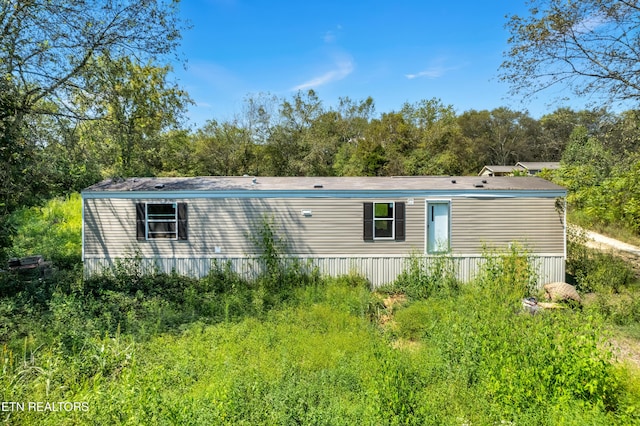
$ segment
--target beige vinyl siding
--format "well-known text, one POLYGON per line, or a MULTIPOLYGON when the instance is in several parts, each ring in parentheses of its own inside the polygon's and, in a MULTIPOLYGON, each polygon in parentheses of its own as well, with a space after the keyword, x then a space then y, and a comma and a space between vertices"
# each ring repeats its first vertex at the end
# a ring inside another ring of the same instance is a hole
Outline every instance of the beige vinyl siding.
POLYGON ((90 258, 97 257, 109 258, 133 255, 135 246, 130 246, 136 242, 136 218, 135 201, 118 199, 84 199, 83 204, 83 255, 90 258))
POLYGON ((492 248, 505 248, 510 243, 516 241, 524 245, 532 252, 543 254, 564 254, 564 214, 556 209, 556 198, 512 198, 480 199, 468 198, 454 200, 452 204, 451 243, 453 252, 463 254, 474 254, 482 252, 483 245, 492 248))
MULTIPOLYGON (((251 236, 265 217, 272 218, 275 231, 288 245, 288 254, 304 257, 365 257, 406 256, 413 252, 423 253, 425 245, 425 200, 416 198, 412 204, 405 199, 362 199, 322 198, 276 199, 263 198, 241 199, 207 198, 162 200, 168 202, 186 202, 188 206, 188 241, 155 240, 151 241, 136 241, 135 202, 157 202, 161 200, 114 199, 85 199, 84 258, 104 257, 111 258, 138 254, 143 257, 198 258, 222 258, 252 256, 258 252, 251 236), (390 241, 363 241, 363 202, 404 201, 406 208, 406 240, 402 242, 390 241), (302 210, 311 210, 310 218, 302 215, 302 210)), ((477 255, 482 253, 484 245, 491 248, 504 248, 514 241, 521 242, 534 253, 560 255, 564 254, 564 241, 563 214, 556 210, 554 198, 498 198, 494 199, 451 198, 451 252, 455 255, 477 255)))
POLYGON ((250 236, 253 229, 258 229, 264 218, 271 218, 276 232, 288 245, 288 252, 293 255, 307 256, 402 255, 415 251, 422 251, 424 247, 424 207, 423 203, 406 204, 406 238, 405 242, 387 241, 363 242, 363 203, 367 201, 407 201, 403 199, 332 199, 316 198, 294 199, 243 199, 201 198, 197 199, 169 199, 165 202, 188 202, 189 239, 185 241, 137 241, 135 230, 135 202, 156 202, 161 200, 103 199, 85 199, 85 257, 118 257, 138 254, 143 257, 228 257, 252 255, 256 253, 256 247, 250 236), (309 218, 302 216, 302 210, 311 210, 312 214, 309 218))
MULTIPOLYGON (((189 275, 204 276, 210 268, 212 259, 223 259, 232 263, 234 270, 243 273, 255 273, 256 247, 250 235, 266 217, 272 218, 275 231, 289 244, 288 253, 295 257, 307 260, 322 273, 337 275, 356 272, 368 278, 374 286, 391 281, 405 268, 409 255, 423 252, 425 247, 425 198, 414 197, 412 204, 408 199, 332 198, 300 198, 284 199, 262 198, 240 199, 210 198, 184 199, 112 199, 88 198, 84 200, 84 243, 85 271, 92 274, 111 264, 113 259, 138 255, 142 258, 141 266, 168 272, 172 270, 189 275), (187 202, 189 240, 183 241, 162 240, 140 241, 136 239, 136 202, 187 202), (363 242, 363 202, 405 202, 406 240, 402 242, 390 241, 363 242), (311 211, 311 217, 302 216, 302 210, 311 211)), ((464 281, 471 279, 484 262, 482 255, 484 245, 491 248, 506 248, 510 242, 518 241, 527 246, 531 253, 538 256, 534 261, 540 284, 564 279, 564 237, 563 214, 556 210, 555 198, 498 198, 494 199, 443 197, 436 201, 450 201, 451 223, 451 259, 456 265, 457 276, 464 281)), ((430 262, 433 258, 426 256, 425 261, 430 262)))

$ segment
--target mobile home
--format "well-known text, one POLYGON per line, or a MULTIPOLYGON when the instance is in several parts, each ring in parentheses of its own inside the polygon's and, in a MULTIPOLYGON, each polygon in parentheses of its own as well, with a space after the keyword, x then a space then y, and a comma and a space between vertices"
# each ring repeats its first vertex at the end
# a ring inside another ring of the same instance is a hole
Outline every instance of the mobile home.
POLYGON ((527 249, 536 266, 540 283, 564 280, 566 250, 565 189, 538 177, 244 177, 129 178, 105 180, 83 190, 83 259, 86 274, 91 274, 111 265, 118 259, 136 257, 148 267, 195 276, 206 276, 214 261, 229 262, 239 272, 249 272, 260 253, 253 236, 267 219, 285 245, 287 256, 310 262, 324 274, 337 275, 354 272, 364 276, 375 286, 394 280, 412 256, 424 256, 426 260, 446 256, 456 263, 456 272, 461 280, 470 280, 477 270, 486 249, 503 250, 515 242, 527 249))

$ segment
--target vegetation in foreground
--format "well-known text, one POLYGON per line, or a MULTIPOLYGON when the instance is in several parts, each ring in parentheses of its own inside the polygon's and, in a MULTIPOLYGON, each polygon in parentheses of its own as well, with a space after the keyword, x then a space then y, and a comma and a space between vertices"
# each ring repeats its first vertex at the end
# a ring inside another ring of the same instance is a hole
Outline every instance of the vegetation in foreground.
MULTIPOLYGON (((618 362, 608 342, 613 325, 634 328, 640 323, 640 303, 636 297, 623 305, 609 302, 632 291, 632 281, 594 288, 599 301, 576 310, 569 307, 532 316, 521 312, 521 298, 531 293, 532 276, 525 252, 489 253, 484 271, 472 284, 457 284, 445 259, 426 269, 416 256, 398 282, 372 293, 366 281, 354 275, 328 280, 296 264, 283 263, 278 246, 266 244, 264 273, 250 282, 232 273, 224 264, 216 266, 208 277, 198 280, 170 274, 139 275, 132 259, 97 277, 84 280, 78 267, 60 268, 51 280, 43 282, 5 273, 0 280, 0 339, 2 346, 0 385, 2 401, 24 403, 24 412, 19 405, 5 406, 1 420, 13 424, 501 424, 640 424, 640 375, 628 365, 618 362), (389 298, 402 301, 392 306, 384 301, 389 298), (30 411, 28 402, 43 404, 30 411)), ((587 271, 582 276, 576 273, 577 285, 584 293, 597 277, 619 275, 620 265, 571 246, 570 269, 587 271)), ((34 227, 38 214, 27 220, 34 227)), ((68 236, 56 233, 61 243, 68 236)), ((28 237, 27 228, 17 234, 28 237)))

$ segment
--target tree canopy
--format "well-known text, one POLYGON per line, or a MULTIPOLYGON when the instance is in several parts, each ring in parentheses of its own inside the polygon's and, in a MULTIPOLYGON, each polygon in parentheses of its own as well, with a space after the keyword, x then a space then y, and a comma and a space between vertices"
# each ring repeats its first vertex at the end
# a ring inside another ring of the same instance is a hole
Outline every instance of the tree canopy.
POLYGON ((574 94, 589 97, 600 102, 600 107, 624 102, 640 100, 640 6, 637 0, 528 0, 529 14, 525 16, 514 15, 510 17, 506 26, 510 33, 508 41, 510 47, 506 54, 507 58, 501 66, 501 79, 509 83, 514 94, 534 95, 553 86, 571 89, 574 94))
POLYGON ((11 110, 3 109, 1 118, 14 127, 19 126, 27 114, 52 114, 76 116, 79 112, 72 99, 80 93, 87 97, 95 95, 84 82, 94 57, 106 54, 115 59, 127 56, 143 61, 154 59, 174 52, 180 39, 181 23, 177 17, 177 0, 4 0, 0 4, 0 78, 14 100, 11 110), (43 99, 56 105, 54 109, 44 107, 43 99))

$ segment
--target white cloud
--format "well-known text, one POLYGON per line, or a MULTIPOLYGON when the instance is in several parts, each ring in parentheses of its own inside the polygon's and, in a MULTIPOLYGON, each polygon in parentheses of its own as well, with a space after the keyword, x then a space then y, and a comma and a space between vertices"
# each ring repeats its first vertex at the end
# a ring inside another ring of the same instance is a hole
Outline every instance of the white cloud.
POLYGON ((413 79, 421 77, 425 77, 431 79, 438 78, 445 74, 446 69, 439 67, 433 67, 414 74, 406 74, 406 78, 413 79))
POLYGON ((327 31, 324 36, 322 40, 326 43, 331 43, 335 42, 336 38, 336 34, 332 31, 327 31))
POLYGON ((458 70, 461 66, 445 66, 442 64, 446 61, 443 59, 438 59, 433 61, 432 60, 433 65, 423 70, 416 73, 406 74, 404 75, 408 79, 422 78, 435 79, 442 77, 450 71, 458 70))
POLYGON ((579 22, 574 25, 573 30, 577 33, 582 34, 591 32, 608 23, 608 18, 601 14, 597 14, 588 17, 579 22))
POLYGON ((353 72, 354 68, 353 61, 349 58, 344 58, 335 62, 333 69, 292 88, 293 91, 304 90, 325 85, 332 82, 341 80, 343 79, 353 72))
POLYGON ((342 25, 337 25, 335 30, 329 30, 325 33, 323 37, 323 41, 327 44, 331 44, 336 42, 338 36, 342 29, 342 25))

